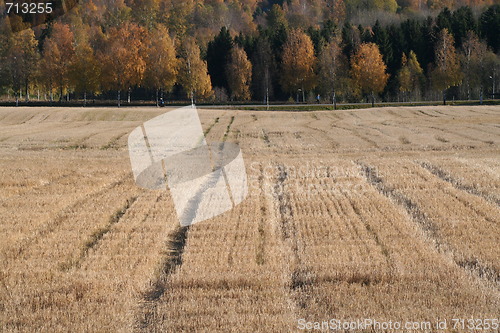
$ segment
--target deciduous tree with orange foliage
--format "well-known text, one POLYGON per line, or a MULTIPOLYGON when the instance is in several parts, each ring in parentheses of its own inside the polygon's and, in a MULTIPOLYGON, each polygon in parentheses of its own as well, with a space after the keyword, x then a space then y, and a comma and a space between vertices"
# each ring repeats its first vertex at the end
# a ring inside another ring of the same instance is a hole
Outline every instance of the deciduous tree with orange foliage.
POLYGON ((74 41, 74 36, 68 25, 56 22, 53 26, 51 35, 45 41, 43 51, 43 63, 41 67, 41 77, 42 81, 52 95, 52 91, 56 86, 60 92, 59 99, 62 100, 65 92, 68 90, 70 82, 70 76, 69 74, 75 54, 74 41))
POLYGON ((374 104, 375 94, 381 93, 384 89, 387 83, 389 76, 386 72, 386 65, 383 60, 381 54, 377 45, 373 43, 362 43, 358 50, 351 59, 351 74, 356 84, 360 87, 363 92, 371 95, 372 103, 372 107, 374 104))
POLYGON ((37 51, 38 46, 38 42, 35 38, 34 31, 31 29, 26 29, 13 35, 7 47, 5 58, 5 64, 12 87, 13 88, 16 100, 16 105, 18 105, 21 88, 23 88, 26 95, 26 100, 29 100, 28 87, 36 72, 37 62, 39 58, 39 55, 37 51))
POLYGON ((229 87, 231 92, 231 98, 234 100, 246 101, 251 99, 250 91, 250 87, 252 75, 252 65, 243 49, 239 47, 234 47, 231 51, 230 61, 228 64, 226 69, 229 87))
POLYGON ((146 68, 146 62, 144 58, 144 42, 146 35, 145 29, 133 23, 127 23, 118 28, 111 28, 108 35, 104 49, 100 53, 99 57, 103 66, 102 73, 103 84, 108 89, 118 91, 118 106, 121 106, 121 91, 125 90, 129 92, 128 99, 130 103, 130 89, 134 86, 141 85, 146 68))
POLYGON ((285 91, 287 91, 292 94, 300 89, 302 90, 303 100, 305 100, 305 90, 310 90, 314 88, 316 83, 314 69, 316 58, 314 54, 314 47, 310 37, 300 30, 292 30, 289 35, 287 40, 283 48, 281 84, 285 91))
POLYGON ((460 63, 454 45, 454 41, 453 37, 445 27, 438 35, 438 40, 435 47, 435 67, 432 73, 432 83, 435 89, 442 91, 443 95, 443 104, 446 105, 446 91, 449 87, 457 85, 461 83, 463 77, 460 68, 460 63))
POLYGON ((84 101, 84 105, 86 105, 88 92, 94 93, 99 90, 101 77, 101 67, 99 62, 95 55, 94 51, 88 42, 81 42, 75 49, 75 56, 69 71, 69 77, 71 85, 73 86, 76 92, 83 93, 84 101))

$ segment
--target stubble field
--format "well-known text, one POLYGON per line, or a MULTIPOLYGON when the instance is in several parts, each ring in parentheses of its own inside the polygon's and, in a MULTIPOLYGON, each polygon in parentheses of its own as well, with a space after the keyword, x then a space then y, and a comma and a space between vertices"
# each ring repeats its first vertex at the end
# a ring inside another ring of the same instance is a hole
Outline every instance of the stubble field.
POLYGON ((91 109, 37 108, 1 108, 0 118, 0 332, 299 332, 299 319, 309 322, 371 318, 378 320, 425 323, 447 318, 450 331, 453 318, 495 319, 500 317, 500 106, 482 107, 414 107, 343 111, 289 112, 198 110, 208 141, 238 142, 242 150, 249 182, 249 197, 232 211, 188 228, 180 228, 169 192, 144 190, 135 185, 128 156, 127 135, 144 122, 168 110, 155 108, 91 109))

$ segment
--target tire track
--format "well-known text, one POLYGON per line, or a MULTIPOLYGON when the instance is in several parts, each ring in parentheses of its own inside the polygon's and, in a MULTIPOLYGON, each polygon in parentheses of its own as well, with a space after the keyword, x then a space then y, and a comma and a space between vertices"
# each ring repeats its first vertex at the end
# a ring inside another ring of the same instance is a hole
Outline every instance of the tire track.
MULTIPOLYGON (((167 242, 165 246, 166 250, 166 255, 161 264, 156 278, 152 283, 150 289, 144 292, 141 298, 138 312, 135 316, 134 323, 134 331, 139 332, 150 332, 155 330, 155 325, 158 308, 162 297, 168 289, 170 278, 179 268, 183 262, 182 258, 187 244, 190 226, 178 226, 174 231, 169 234, 167 242)), ((192 220, 199 206, 205 188, 209 188, 214 185, 219 180, 219 176, 209 178, 207 181, 188 203, 182 215, 178 219, 188 221, 192 220)), ((222 151, 225 142, 228 136, 236 116, 232 116, 230 121, 223 136, 221 144, 219 146, 219 151, 222 151)), ((209 134, 213 127, 218 123, 220 118, 218 116, 214 122, 204 133, 205 136, 209 134)), ((232 257, 230 253, 230 261, 232 257)))
POLYGON ((73 268, 78 268, 83 260, 87 257, 89 251, 98 246, 106 234, 111 231, 111 228, 116 224, 120 222, 122 218, 134 204, 138 198, 137 196, 133 196, 125 201, 124 206, 111 215, 108 221, 107 225, 97 230, 91 234, 85 243, 84 243, 79 255, 76 259, 65 262, 60 265, 61 270, 68 271, 73 268))
MULTIPOLYGON (((91 193, 89 193, 63 208, 56 213, 55 217, 43 224, 39 228, 23 239, 23 242, 19 244, 14 248, 8 250, 8 251, 16 254, 13 256, 19 257, 24 254, 26 250, 37 243, 42 241, 44 237, 53 232, 68 219, 69 215, 78 207, 86 202, 91 200, 96 197, 100 196, 125 183, 130 177, 129 171, 117 180, 91 193)), ((6 256, 10 258, 10 255, 6 256)))
POLYGON ((182 259, 187 242, 188 232, 190 227, 183 227, 179 226, 169 234, 165 247, 165 251, 166 255, 160 266, 159 270, 157 273, 157 279, 152 284, 149 290, 143 293, 138 313, 136 315, 134 332, 154 332, 158 303, 167 290, 170 276, 175 273, 182 264, 182 259))
POLYGON ((447 130, 433 126, 429 126, 428 128, 436 130, 449 134, 461 137, 465 139, 471 140, 474 141, 480 142, 490 145, 493 143, 490 141, 486 141, 472 137, 468 135, 463 134, 454 132, 454 131, 447 130))
POLYGON ((434 115, 427 113, 422 110, 417 110, 417 112, 421 114, 426 116, 435 118, 439 118, 441 116, 434 115))
POLYGON ((450 257, 457 266, 469 273, 488 285, 500 291, 500 272, 494 268, 483 264, 476 258, 460 258, 458 251, 445 242, 439 234, 439 229, 434 223, 420 208, 417 204, 400 192, 386 183, 378 176, 375 168, 358 161, 357 163, 361 169, 368 183, 371 185, 380 193, 391 200, 394 204, 403 208, 413 222, 417 224, 424 233, 437 252, 442 255, 450 257))
POLYGON ((376 142, 360 134, 357 130, 340 126, 338 125, 332 124, 331 128, 336 128, 344 130, 352 133, 354 135, 353 136, 357 137, 363 141, 369 144, 373 148, 380 148, 376 142))
POLYGON ((54 123, 49 127, 45 127, 44 129, 40 130, 30 130, 28 134, 25 129, 19 124, 15 124, 6 126, 3 127, 9 129, 8 126, 15 127, 19 127, 17 128, 13 128, 13 130, 15 130, 19 128, 19 132, 22 130, 22 133, 14 133, 16 134, 12 134, 13 131, 10 131, 8 139, 26 136, 30 137, 34 135, 45 133, 52 131, 56 131, 62 129, 69 130, 76 129, 81 127, 81 124, 54 123))
POLYGON ((211 124, 204 132, 204 136, 206 137, 210 132, 215 125, 219 122, 220 118, 221 117, 216 117, 214 121, 215 122, 211 124))
POLYGON ((129 134, 128 130, 127 132, 122 133, 117 136, 113 138, 107 143, 104 145, 100 147, 100 150, 119 149, 118 144, 119 140, 128 134, 129 134))
MULTIPOLYGON (((352 208, 363 225, 367 232, 374 241, 377 246, 379 247, 380 251, 384 257, 390 273, 395 272, 396 270, 388 247, 381 241, 379 236, 372 226, 370 224, 369 219, 367 219, 365 215, 361 209, 356 203, 351 201, 352 208)), ((366 244, 367 250, 369 250, 367 242, 362 242, 366 244)), ((371 251, 368 251, 369 255, 371 251)))
POLYGON ((289 258, 288 266, 286 270, 289 277, 289 282, 287 286, 288 292, 293 300, 296 308, 293 312, 297 315, 297 311, 301 311, 306 308, 311 301, 311 292, 315 278, 313 272, 303 264, 301 256, 303 252, 298 241, 298 233, 291 200, 285 184, 288 177, 286 167, 282 165, 278 165, 278 176, 273 187, 273 197, 277 207, 277 223, 278 235, 280 235, 280 240, 285 252, 285 257, 289 258))
POLYGON ((386 110, 387 113, 392 116, 398 118, 403 119, 407 119, 411 117, 409 117, 404 116, 400 113, 402 112, 396 112, 393 110, 386 110))
POLYGON ((493 203, 498 207, 500 207, 500 199, 493 197, 486 192, 480 190, 473 186, 468 185, 464 184, 454 177, 448 172, 443 169, 428 162, 415 162, 420 166, 434 175, 440 179, 447 182, 457 189, 482 198, 489 202, 493 203))
MULTIPOLYGON (((225 146, 225 142, 226 142, 229 136, 230 131, 235 119, 235 116, 232 116, 229 123, 226 128, 226 130, 223 136, 222 141, 219 146, 219 150, 217 153, 219 154, 223 152, 225 146)), ((228 265, 232 265, 233 261, 233 257, 236 246, 238 242, 238 234, 236 233, 234 237, 232 247, 231 245, 230 250, 228 256, 228 265)), ((223 168, 222 170, 222 175, 224 178, 225 183, 228 184, 228 181, 226 173, 223 168)), ((236 224, 236 230, 238 230, 241 222, 241 219, 236 219, 237 223, 236 224)), ((230 189, 228 186, 228 191, 230 191, 230 189)), ((233 203, 233 209, 234 207, 234 201, 233 203)), ((224 166, 219 166, 222 167, 224 166)))
POLYGON ((259 187, 261 191, 259 198, 261 216, 258 225, 258 242, 256 252, 256 261, 257 265, 264 265, 266 261, 265 255, 266 247, 266 242, 267 234, 265 229, 266 221, 268 218, 267 207, 266 209, 265 200, 266 200, 264 190, 265 192, 264 181, 264 171, 262 165, 260 165, 259 170, 260 174, 258 179, 259 183, 259 187))
POLYGON ((488 126, 485 126, 485 124, 474 124, 480 128, 469 126, 465 127, 476 132, 479 132, 480 134, 485 133, 489 135, 500 136, 500 131, 496 130, 498 131, 493 132, 485 130, 485 128, 491 129, 490 128, 492 127, 488 126))
MULTIPOLYGON (((334 141, 332 137, 330 136, 328 131, 309 125, 315 121, 311 121, 303 125, 307 128, 311 129, 311 130, 319 132, 328 137, 328 143, 330 146, 329 148, 333 150, 337 149, 340 145, 338 142, 334 141)), ((320 147, 324 147, 325 143, 326 142, 322 141, 315 136, 311 134, 309 137, 313 138, 319 145, 320 147)), ((294 133, 295 138, 299 139, 296 134, 297 132, 294 133)))

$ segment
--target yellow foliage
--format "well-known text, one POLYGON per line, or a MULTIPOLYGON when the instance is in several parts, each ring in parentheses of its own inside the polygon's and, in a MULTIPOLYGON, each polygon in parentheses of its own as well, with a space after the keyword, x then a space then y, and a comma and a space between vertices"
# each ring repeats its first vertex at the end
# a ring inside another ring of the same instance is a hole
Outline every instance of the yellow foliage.
POLYGON ((55 23, 53 27, 51 36, 44 42, 43 59, 43 64, 40 69, 41 71, 41 78, 47 88, 51 90, 57 86, 59 89, 61 96, 68 87, 70 79, 70 69, 74 60, 75 53, 74 44, 74 36, 67 24, 55 23))
POLYGON ((314 53, 314 48, 310 37, 300 30, 292 30, 289 35, 283 49, 282 70, 281 83, 285 90, 292 93, 300 89, 307 91, 313 89, 316 83, 315 81, 314 66, 316 59, 314 53))
POLYGON ((185 91, 194 102, 195 97, 198 96, 202 98, 209 98, 213 95, 211 80, 208 71, 206 61, 203 61, 200 56, 200 49, 193 38, 186 38, 182 46, 181 55, 182 59, 181 60, 179 75, 179 82, 185 91))
POLYGON ((147 49, 145 53, 146 67, 145 76, 145 83, 148 88, 159 89, 170 91, 175 84, 178 72, 178 60, 176 57, 176 52, 174 42, 169 36, 169 32, 166 27, 162 25, 158 25, 156 29, 151 34, 147 45, 147 49))
POLYGON ((250 88, 252 72, 252 65, 243 49, 238 47, 234 47, 231 52, 231 59, 228 65, 227 70, 228 83, 231 91, 231 95, 233 99, 243 101, 251 99, 250 88))
POLYGON ((438 90, 443 90, 461 83, 463 77, 460 68, 460 63, 454 45, 453 37, 445 27, 439 34, 435 50, 435 68, 432 74, 433 86, 438 90))
POLYGON ((100 58, 103 68, 103 78, 104 86, 109 89, 119 90, 125 90, 142 83, 146 67, 146 63, 143 54, 144 41, 146 31, 141 27, 132 23, 128 23, 119 28, 111 28, 108 37, 105 48, 100 54, 100 58))
POLYGON ((402 66, 398 74, 398 79, 400 86, 399 90, 403 92, 408 92, 416 89, 423 74, 423 71, 416 57, 416 54, 411 50, 409 54, 409 60, 403 52, 402 61, 402 66))
POLYGON ((382 56, 377 45, 373 43, 364 43, 360 45, 359 49, 351 60, 351 72, 354 80, 363 92, 372 94, 377 93, 377 94, 383 91, 387 83, 389 76, 386 72, 386 66, 382 58, 382 56))

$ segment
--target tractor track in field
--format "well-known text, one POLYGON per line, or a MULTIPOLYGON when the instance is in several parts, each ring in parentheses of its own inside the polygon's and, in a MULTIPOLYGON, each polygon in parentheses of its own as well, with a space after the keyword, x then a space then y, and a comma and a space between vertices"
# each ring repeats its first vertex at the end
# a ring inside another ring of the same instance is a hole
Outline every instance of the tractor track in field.
MULTIPOLYGON (((151 283, 151 287, 143 294, 141 299, 138 313, 135 318, 134 331, 139 332, 150 332, 154 330, 158 307, 162 297, 168 289, 168 285, 171 277, 183 263, 183 256, 188 239, 190 226, 179 226, 169 234, 165 247, 165 255, 157 274, 157 278, 151 283)), ((208 185, 201 186, 202 191, 198 191, 188 203, 181 218, 180 216, 181 221, 192 219, 198 208, 200 202, 200 198, 205 188, 214 185, 212 181, 217 181, 219 177, 214 177, 207 180, 208 185)), ((219 145, 219 150, 222 150, 230 132, 235 116, 232 116, 223 136, 222 141, 219 145)), ((205 130, 204 135, 208 135, 214 126, 219 123, 220 118, 218 116, 211 125, 205 130)), ((228 261, 232 261, 232 253, 230 253, 228 261)))
POLYGON ((104 145, 99 148, 101 150, 106 150, 113 149, 117 150, 121 147, 118 146, 118 142, 125 136, 129 134, 129 132, 123 132, 125 133, 120 133, 120 134, 114 137, 104 145))
MULTIPOLYGON (((439 167, 428 162, 417 162, 415 163, 431 173, 435 176, 444 181, 450 184, 458 190, 467 192, 468 193, 480 197, 489 202, 494 204, 500 208, 500 199, 493 197, 486 192, 480 190, 476 187, 464 184, 458 179, 449 172, 439 167)), ((488 221, 492 222, 491 220, 488 221)), ((475 212, 478 213, 478 211, 475 212)))
POLYGON ((286 167, 282 165, 277 165, 278 176, 273 187, 273 196, 277 213, 277 229, 280 240, 286 256, 290 261, 285 268, 289 277, 288 284, 288 293, 293 301, 295 308, 294 312, 300 312, 307 308, 311 300, 312 289, 315 278, 314 273, 307 267, 303 264, 301 256, 303 252, 298 239, 298 232, 290 196, 286 188, 286 182, 288 175, 286 167))
MULTIPOLYGON (((229 135, 231 132, 231 128, 235 120, 235 116, 231 116, 230 122, 229 123, 226 128, 225 132, 223 136, 222 141, 219 145, 219 151, 216 153, 222 153, 226 142, 229 137, 229 135)), ((231 265, 233 264, 233 258, 235 249, 238 242, 238 236, 237 232, 236 232, 233 238, 233 243, 230 248, 230 250, 228 256, 228 264, 231 265)), ((226 184, 229 184, 227 177, 227 175, 224 169, 222 169, 222 175, 224 178, 226 184)), ((238 230, 241 222, 241 219, 236 219, 237 221, 236 226, 236 230, 238 230)), ((231 195, 230 189, 228 186, 227 189, 231 195)), ((233 203, 233 210, 234 208, 234 201, 233 203)))
POLYGON ((491 127, 484 124, 473 124, 479 127, 470 126, 466 126, 466 128, 480 133, 485 133, 489 135, 498 136, 500 136, 500 131, 497 130, 493 132, 485 130, 485 128, 490 129, 491 127))
POLYGON ((211 131, 214 126, 219 122, 220 118, 221 117, 217 117, 213 120, 215 121, 204 131, 204 136, 206 137, 211 131))
MULTIPOLYGON (((340 145, 338 142, 334 141, 332 137, 328 134, 331 134, 326 130, 325 130, 309 125, 315 121, 312 121, 305 124, 304 125, 305 127, 317 132, 319 132, 326 136, 328 139, 329 148, 333 150, 337 149, 340 145)), ((315 136, 312 133, 309 137, 314 139, 319 145, 319 147, 325 146, 325 142, 319 139, 315 136)), ((293 134, 296 139, 300 139, 300 135, 297 135, 297 132, 293 133, 293 134)))
POLYGON ((474 141, 479 142, 490 145, 492 145, 492 142, 490 141, 486 141, 479 139, 473 137, 468 135, 459 133, 449 130, 448 130, 433 126, 429 126, 428 128, 440 131, 444 133, 454 135, 466 139, 474 141))
POLYGON ((95 197, 99 196, 110 191, 114 188, 125 183, 125 182, 130 176, 129 172, 125 172, 118 180, 106 185, 95 191, 87 194, 77 199, 72 203, 66 206, 57 212, 54 217, 50 219, 47 223, 43 223, 38 230, 31 233, 29 237, 24 238, 22 243, 17 245, 15 249, 9 249, 14 252, 16 257, 22 256, 25 251, 31 246, 41 241, 47 235, 56 230, 56 228, 62 224, 67 220, 70 213, 76 208, 95 197))
POLYGON ((183 263, 183 256, 190 226, 184 227, 178 226, 175 230, 170 233, 166 242, 165 249, 165 255, 163 260, 157 273, 157 278, 152 282, 150 288, 142 295, 138 312, 135 317, 135 323, 134 332, 153 332, 157 314, 158 303, 167 290, 170 277, 183 263))
MULTIPOLYGON (((351 207, 360 221, 364 227, 366 231, 374 241, 381 253, 384 257, 388 268, 389 268, 389 272, 393 272, 396 270, 394 266, 393 260, 391 256, 390 251, 386 244, 381 240, 378 234, 370 224, 370 218, 367 218, 366 214, 364 214, 359 204, 355 203, 350 200, 351 207)), ((363 242, 367 249, 367 253, 370 253, 367 242, 363 242)))
POLYGON ((367 143, 370 144, 371 148, 380 148, 378 144, 374 141, 370 139, 365 136, 360 134, 357 129, 352 128, 348 128, 333 124, 331 126, 332 128, 336 128, 350 132, 353 136, 358 138, 367 143))
POLYGON ((269 218, 268 214, 268 210, 266 206, 266 197, 264 183, 264 172, 263 167, 264 166, 260 165, 259 170, 259 179, 258 177, 259 185, 259 189, 262 191, 259 195, 259 203, 261 216, 258 223, 258 243, 256 251, 256 261, 257 265, 264 265, 266 261, 265 252, 266 252, 267 242, 266 222, 269 218))
POLYGON ((419 116, 423 115, 427 117, 437 118, 440 116, 430 114, 425 112, 422 110, 415 110, 417 111, 413 111, 411 112, 417 116, 419 116))
POLYGON ((405 119, 410 118, 403 115, 399 112, 397 112, 393 110, 386 110, 386 113, 394 117, 401 119, 405 119))
POLYGON ((101 242, 106 234, 110 232, 113 226, 121 221, 122 217, 131 209, 138 198, 137 196, 132 196, 126 200, 125 204, 119 209, 110 216, 106 225, 93 232, 85 242, 81 248, 79 256, 75 259, 66 261, 60 265, 61 270, 68 271, 74 267, 78 268, 81 264, 87 257, 90 251, 98 246, 101 242))
MULTIPOLYGON (((57 123, 53 123, 51 127, 52 127, 53 130, 57 130, 62 128, 67 129, 76 129, 81 127, 81 124, 73 124, 57 123)), ((44 128, 46 129, 33 130, 29 130, 29 136, 34 136, 34 135, 46 133, 48 129, 44 128)), ((15 134, 10 133, 10 135, 8 139, 19 137, 26 136, 28 135, 27 133, 13 133, 15 134)), ((22 126, 19 124, 14 124, 12 125, 8 125, 11 126, 22 126)))
POLYGON ((460 258, 457 254, 457 250, 444 241, 439 234, 439 229, 431 219, 422 211, 418 205, 399 191, 391 186, 385 183, 383 179, 378 176, 376 168, 358 161, 356 162, 361 169, 368 183, 371 185, 380 193, 391 200, 395 205, 403 208, 411 220, 419 226, 439 254, 450 257, 458 267, 495 289, 500 290, 500 272, 493 267, 488 266, 482 263, 476 258, 460 258))

